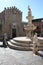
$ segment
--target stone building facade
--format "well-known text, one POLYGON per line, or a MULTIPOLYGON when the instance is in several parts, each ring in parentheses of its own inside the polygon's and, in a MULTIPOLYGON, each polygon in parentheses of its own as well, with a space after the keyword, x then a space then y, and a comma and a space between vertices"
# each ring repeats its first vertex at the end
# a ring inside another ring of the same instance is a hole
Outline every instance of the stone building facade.
POLYGON ((22 23, 23 25, 22 20, 22 12, 18 9, 15 7, 10 8, 12 7, 6 9, 5 7, 4 12, 3 10, 0 14, 0 38, 2 38, 4 33, 6 33, 8 38, 12 38, 18 36, 22 36, 23 34, 23 27, 22 23))
POLYGON ((33 23, 36 27, 35 31, 33 32, 35 32, 39 35, 37 36, 43 36, 43 18, 38 18, 40 19, 36 19, 32 20, 33 23))

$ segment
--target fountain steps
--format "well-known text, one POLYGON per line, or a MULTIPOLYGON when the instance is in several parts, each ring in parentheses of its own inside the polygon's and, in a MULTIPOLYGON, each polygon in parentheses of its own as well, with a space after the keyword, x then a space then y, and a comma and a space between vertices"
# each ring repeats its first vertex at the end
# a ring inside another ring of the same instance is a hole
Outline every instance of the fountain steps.
MULTIPOLYGON (((33 50, 33 44, 31 43, 27 44, 29 43, 23 43, 17 42, 13 40, 9 40, 11 41, 8 41, 8 46, 13 49, 20 50, 28 50, 26 51, 30 50, 33 50)), ((40 43, 39 48, 39 50, 43 50, 43 43, 40 43)))
POLYGON ((40 43, 39 46, 39 50, 43 50, 43 43, 40 43))
POLYGON ((13 41, 15 40, 10 40, 10 42, 14 45, 20 46, 27 47, 31 46, 32 48, 32 43, 30 42, 31 43, 26 43, 22 42, 24 43, 18 42, 13 41))
POLYGON ((43 50, 43 37, 41 40, 39 37, 39 50, 43 50))
POLYGON ((15 42, 13 45, 10 41, 8 41, 8 45, 11 49, 22 50, 27 51, 25 50, 29 51, 27 50, 32 50, 32 47, 24 46, 18 45, 16 44, 15 46, 15 42))

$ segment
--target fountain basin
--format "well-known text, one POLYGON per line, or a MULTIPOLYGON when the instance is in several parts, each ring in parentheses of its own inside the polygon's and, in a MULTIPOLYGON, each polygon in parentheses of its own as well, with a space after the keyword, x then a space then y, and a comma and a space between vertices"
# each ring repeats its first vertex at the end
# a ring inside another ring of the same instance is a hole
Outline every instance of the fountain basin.
MULTIPOLYGON (((12 39, 17 42, 28 43, 33 41, 29 38, 27 37, 26 37, 16 37, 12 39)), ((43 37, 38 37, 40 43, 43 43, 43 37)))
POLYGON ((31 39, 26 37, 17 37, 12 39, 15 40, 17 42, 27 43, 31 42, 31 39))

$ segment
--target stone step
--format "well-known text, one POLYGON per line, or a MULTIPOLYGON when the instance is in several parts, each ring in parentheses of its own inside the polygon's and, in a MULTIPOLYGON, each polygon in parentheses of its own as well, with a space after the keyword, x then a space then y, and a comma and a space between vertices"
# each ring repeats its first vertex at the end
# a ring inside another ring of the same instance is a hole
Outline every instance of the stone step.
POLYGON ((27 43, 27 44, 33 41, 31 41, 31 40, 25 37, 21 37, 19 38, 18 36, 17 38, 13 38, 13 40, 19 43, 27 43))
POLYGON ((43 49, 43 46, 39 46, 39 48, 42 47, 43 49))
POLYGON ((43 50, 43 43, 40 43, 39 46, 39 50, 43 50))
POLYGON ((32 47, 26 47, 14 45, 9 41, 8 42, 8 46, 13 49, 20 50, 22 50, 27 51, 25 50, 29 51, 32 50, 32 47))
POLYGON ((43 44, 39 44, 39 46, 43 46, 43 44))
MULTIPOLYGON (((21 50, 33 50, 33 44, 31 42, 27 43, 23 43, 17 42, 12 39, 13 40, 8 41, 8 46, 11 48, 21 50)), ((43 43, 40 43, 39 46, 39 50, 43 50, 43 43)))
POLYGON ((42 51, 43 51, 43 47, 39 47, 39 50, 42 51))
POLYGON ((22 43, 26 44, 30 44, 28 43, 33 44, 31 42, 27 42, 23 41, 25 42, 21 41, 23 42, 19 41, 16 41, 12 39, 13 40, 9 40, 14 43, 14 42, 22 44, 20 43, 24 44, 22 43))
POLYGON ((28 47, 31 46, 32 48, 32 43, 20 43, 13 41, 15 40, 10 40, 11 43, 18 46, 28 47))

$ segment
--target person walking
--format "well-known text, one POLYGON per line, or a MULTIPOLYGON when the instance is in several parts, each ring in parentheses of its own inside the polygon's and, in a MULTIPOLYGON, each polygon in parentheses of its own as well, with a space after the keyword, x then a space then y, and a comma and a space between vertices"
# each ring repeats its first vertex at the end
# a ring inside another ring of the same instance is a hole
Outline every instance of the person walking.
POLYGON ((7 45, 6 34, 4 34, 3 37, 3 46, 6 47, 7 47, 7 45))

